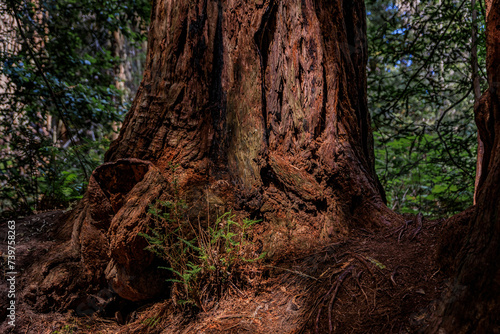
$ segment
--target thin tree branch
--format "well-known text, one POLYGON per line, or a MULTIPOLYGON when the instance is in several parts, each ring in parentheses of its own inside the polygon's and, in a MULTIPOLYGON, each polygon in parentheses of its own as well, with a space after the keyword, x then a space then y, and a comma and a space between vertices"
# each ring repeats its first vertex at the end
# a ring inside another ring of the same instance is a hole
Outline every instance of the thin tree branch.
MULTIPOLYGON (((69 115, 69 113, 65 106, 55 93, 50 83, 45 74, 41 65, 35 55, 30 45, 22 26, 18 16, 17 6, 13 2, 11 6, 17 25, 18 25, 20 34, 25 43, 29 53, 33 60, 42 78, 45 83, 56 106, 56 109, 60 118, 65 126, 71 141, 72 141, 72 144, 76 146, 76 144, 71 133, 70 127, 64 116, 64 114, 57 106, 59 105, 63 108, 65 113, 69 115)), ((82 168, 84 175, 87 181, 89 179, 87 171, 85 165, 82 160, 81 156, 76 152, 77 158, 82 168)), ((77 135, 80 140, 82 140, 79 136, 77 131, 77 135)))
POLYGON ((446 32, 452 24, 465 3, 465 0, 464 0, 459 7, 452 16, 449 23, 443 31, 439 39, 432 50, 429 56, 425 60, 423 64, 418 68, 406 84, 403 91, 389 108, 389 110, 393 109, 401 99, 406 93, 412 82, 419 74, 421 70, 426 67, 436 52, 439 45, 444 39, 446 32))

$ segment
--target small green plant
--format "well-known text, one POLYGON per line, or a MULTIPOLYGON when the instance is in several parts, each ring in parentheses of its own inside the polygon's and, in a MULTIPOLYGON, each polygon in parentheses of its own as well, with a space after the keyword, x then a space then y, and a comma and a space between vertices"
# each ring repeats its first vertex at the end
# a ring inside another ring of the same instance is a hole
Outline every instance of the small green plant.
POLYGON ((149 213, 152 223, 150 223, 148 233, 139 233, 148 243, 147 249, 163 260, 169 265, 159 267, 170 272, 172 276, 166 280, 172 283, 172 298, 180 306, 193 304, 204 310, 208 300, 220 298, 224 288, 230 285, 234 287, 239 273, 250 263, 261 260, 265 257, 265 253, 258 255, 252 254, 253 243, 249 239, 249 233, 253 227, 259 220, 244 219, 238 220, 234 214, 227 212, 221 215, 214 221, 200 222, 194 224, 187 218, 188 205, 179 198, 176 180, 173 181, 173 199, 169 201, 159 201, 150 206, 149 213))
POLYGON ((200 222, 196 227, 187 220, 179 220, 179 207, 185 208, 184 204, 168 202, 160 202, 160 206, 172 210, 168 212, 158 211, 158 205, 151 207, 149 213, 155 217, 155 226, 150 226, 148 234, 140 233, 147 241, 149 245, 145 248, 167 262, 169 266, 160 266, 160 268, 170 271, 173 276, 166 280, 173 283, 173 298, 180 306, 194 304, 203 309, 204 300, 215 295, 220 298, 223 286, 234 284, 235 274, 246 263, 251 263, 264 259, 266 252, 257 256, 249 254, 253 244, 248 238, 248 233, 258 220, 243 219, 241 223, 236 221, 234 213, 227 212, 217 218, 214 222, 203 228, 200 222))
POLYGON ((59 330, 54 330, 56 331, 51 332, 51 334, 73 334, 74 332, 74 326, 72 325, 67 324, 59 330))
POLYGON ((153 316, 155 317, 147 318, 148 319, 144 320, 144 324, 151 328, 154 328, 159 322, 161 318, 160 316, 153 316))

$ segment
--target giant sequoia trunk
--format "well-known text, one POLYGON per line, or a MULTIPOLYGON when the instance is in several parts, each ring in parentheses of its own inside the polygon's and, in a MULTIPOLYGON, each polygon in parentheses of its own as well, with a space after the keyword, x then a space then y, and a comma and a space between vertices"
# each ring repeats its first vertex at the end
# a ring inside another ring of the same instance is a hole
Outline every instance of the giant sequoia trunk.
POLYGON ((106 163, 93 173, 87 194, 73 228, 73 246, 81 253, 85 267, 99 281, 106 279, 122 297, 134 300, 149 298, 159 291, 154 284, 144 284, 143 277, 154 276, 153 258, 144 251, 145 241, 136 234, 146 231, 146 208, 157 199, 168 197, 174 177, 170 166, 176 165, 175 176, 182 197, 187 200, 192 217, 202 216, 208 202, 264 219, 257 236, 272 256, 299 247, 306 247, 345 235, 350 227, 374 227, 388 225, 397 221, 398 217, 385 207, 381 188, 374 171, 373 143, 366 98, 366 71, 367 51, 364 1, 341 0, 267 1, 179 1, 156 0, 153 4, 146 68, 139 90, 119 136, 106 155, 106 163))
POLYGON ((340 218, 350 217, 349 221, 372 225, 383 224, 385 211, 374 171, 370 124, 366 101, 366 52, 365 11, 362 1, 306 1, 291 3, 284 1, 258 1, 249 4, 242 1, 201 1, 188 3, 181 1, 157 1, 153 7, 147 66, 141 86, 118 139, 106 155, 107 162, 129 157, 150 161, 165 175, 170 163, 179 164, 183 190, 200 190, 220 180, 229 181, 232 190, 224 193, 223 200, 250 211, 272 212, 268 219, 291 210, 315 225, 340 218))
MULTIPOLYGON (((83 274, 75 284, 101 285, 108 283, 122 297, 131 300, 145 300, 163 291, 163 277, 156 272, 153 256, 144 251, 147 242, 137 234, 148 230, 147 207, 156 200, 170 197, 175 179, 181 197, 187 201, 193 219, 204 219, 204 213, 215 205, 263 219, 254 240, 276 257, 302 247, 309 247, 346 235, 351 228, 375 228, 399 223, 400 217, 384 206, 384 196, 374 171, 372 136, 366 98, 366 36, 365 9, 362 0, 305 0, 301 1, 259 0, 200 1, 156 0, 153 4, 146 68, 139 90, 119 136, 106 155, 106 163, 93 172, 86 195, 69 220, 72 230, 71 255, 81 259, 83 274)), ((488 3, 488 65, 490 90, 483 96, 477 119, 485 149, 475 215, 461 253, 461 263, 455 287, 429 331, 485 330, 498 321, 500 274, 497 256, 500 250, 500 135, 500 105, 496 89, 500 80, 500 0, 488 3)), ((65 283, 76 264, 62 264, 56 259, 44 269, 54 272, 43 280, 40 291, 48 292, 52 286, 65 283)), ((47 298, 63 298, 54 291, 47 298)))

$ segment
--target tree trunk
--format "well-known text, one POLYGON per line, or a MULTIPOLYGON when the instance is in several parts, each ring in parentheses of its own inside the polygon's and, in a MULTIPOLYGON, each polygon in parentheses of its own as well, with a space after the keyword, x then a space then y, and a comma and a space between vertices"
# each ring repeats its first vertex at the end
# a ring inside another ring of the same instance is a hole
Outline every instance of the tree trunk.
POLYGON ((427 333, 500 333, 500 265, 498 258, 500 251, 500 115, 499 85, 500 79, 500 0, 486 0, 487 12, 486 27, 487 49, 487 66, 489 89, 482 96, 476 107, 476 121, 480 138, 484 145, 484 151, 482 156, 480 176, 477 189, 476 205, 466 233, 463 239, 460 252, 455 258, 457 271, 454 283, 436 315, 434 323, 428 328, 427 333))
MULTIPOLYGON (((477 23, 476 24, 477 19, 476 0, 471 0, 472 14, 472 35, 471 42, 472 46, 471 51, 471 62, 472 74, 471 78, 472 82, 472 88, 474 96, 474 105, 478 104, 481 96, 481 91, 480 82, 478 61, 477 44, 477 36, 478 32, 477 23)), ((478 133, 478 149, 477 153, 476 174, 475 181, 474 200, 474 204, 476 204, 476 199, 479 182, 481 175, 482 166, 481 166, 483 154, 483 144, 478 133)))
POLYGON ((117 293, 130 300, 146 299, 157 294, 162 287, 144 283, 143 279, 154 274, 153 258, 144 251, 145 241, 136 234, 147 231, 146 213, 148 205, 172 192, 171 186, 175 177, 182 198, 188 202, 193 220, 203 214, 212 203, 262 219, 258 238, 273 257, 346 235, 351 227, 379 227, 396 223, 401 218, 385 207, 383 191, 375 174, 372 135, 366 97, 366 70, 367 54, 365 8, 362 0, 246 1, 178 1, 156 0, 153 4, 146 67, 141 85, 118 138, 106 154, 106 163, 94 172, 85 198, 73 215, 72 247, 81 253, 85 269, 98 282, 108 281, 117 293), (173 175, 171 165, 177 166, 173 175))
MULTIPOLYGON (((204 219, 204 213, 215 205, 264 219, 255 238, 275 257, 346 235, 350 228, 373 228, 399 223, 401 219, 384 205, 383 193, 374 171, 373 145, 366 99, 366 39, 365 10, 362 0, 244 1, 179 1, 155 0, 153 8, 145 73, 137 95, 119 136, 106 155, 106 163, 93 172, 86 195, 73 212, 62 234, 71 234, 71 246, 62 253, 70 255, 72 261, 56 255, 48 264, 41 266, 39 291, 46 300, 62 304, 71 288, 91 288, 109 283, 114 291, 125 299, 142 300, 156 296, 163 291, 164 277, 156 271, 153 256, 144 250, 147 242, 137 233, 146 232, 150 218, 146 213, 149 205, 172 194, 175 184, 180 196, 187 201, 193 219, 204 219)), ((489 0, 487 4, 488 77, 490 89, 483 95, 475 113, 484 150, 475 210, 459 255, 456 281, 427 331, 433 333, 489 333, 499 328, 500 274, 498 259, 500 248, 500 105, 497 89, 500 78, 500 0, 489 0)), ((74 296, 65 306, 77 305, 79 300, 74 296)))

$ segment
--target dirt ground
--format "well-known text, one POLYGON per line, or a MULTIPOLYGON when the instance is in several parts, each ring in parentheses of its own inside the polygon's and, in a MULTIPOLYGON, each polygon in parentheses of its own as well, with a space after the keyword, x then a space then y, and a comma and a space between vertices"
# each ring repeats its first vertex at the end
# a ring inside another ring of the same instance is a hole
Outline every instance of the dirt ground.
POLYGON ((266 262, 250 270, 255 273, 243 286, 230 288, 221 300, 209 310, 197 313, 177 310, 169 300, 130 307, 113 313, 78 316, 76 310, 65 310, 61 313, 52 312, 41 314, 34 311, 27 299, 27 285, 37 283, 30 281, 30 267, 59 242, 53 238, 63 211, 51 211, 16 220, 16 268, 19 273, 16 284, 17 299, 16 312, 16 327, 9 326, 6 320, 7 292, 6 271, 7 220, 3 220, 0 225, 2 279, 0 283, 1 304, 0 317, 0 332, 5 333, 256 333, 413 333, 426 324, 428 316, 436 308, 436 301, 444 291, 448 283, 448 279, 437 260, 444 220, 428 221, 419 216, 408 216, 405 225, 376 232, 358 231, 347 239, 278 263, 266 262))

